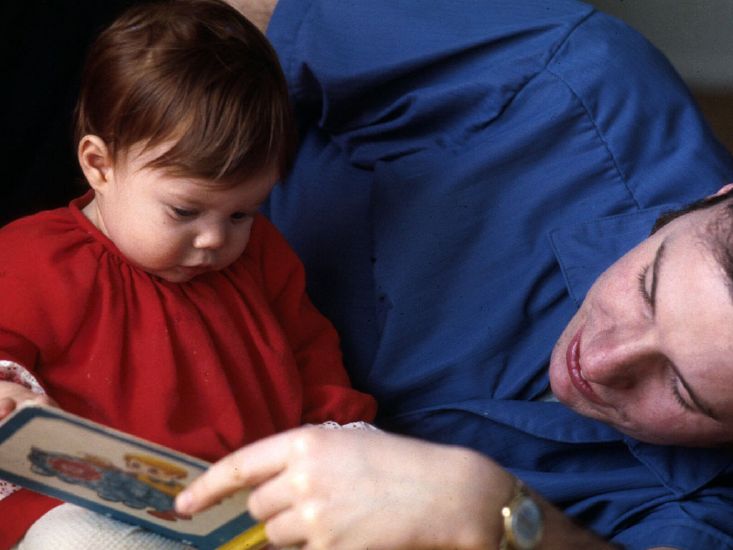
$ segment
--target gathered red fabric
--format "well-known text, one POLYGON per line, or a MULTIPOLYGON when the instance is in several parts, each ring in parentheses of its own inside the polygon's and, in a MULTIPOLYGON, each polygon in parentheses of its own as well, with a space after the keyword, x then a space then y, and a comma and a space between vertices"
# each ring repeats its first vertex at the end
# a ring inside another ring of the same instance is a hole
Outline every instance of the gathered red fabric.
MULTIPOLYGON (((0 230, 0 293, 4 310, 0 320, 0 360, 10 360, 26 368, 63 409, 212 462, 248 442, 303 424, 331 420, 341 423, 373 419, 377 408, 372 398, 351 388, 341 361, 337 334, 330 323, 316 310, 306 295, 303 265, 281 235, 264 217, 256 216, 245 253, 227 269, 198 276, 187 283, 175 284, 156 278, 129 263, 116 248, 80 211, 91 198, 89 193, 66 208, 44 212, 13 222, 0 230)), ((22 504, 22 513, 14 503, 17 492, 0 502, 0 517, 6 517, 12 507, 15 521, 27 527, 50 506, 22 504)), ((16 538, 1 530, 0 548, 11 545, 16 538)))

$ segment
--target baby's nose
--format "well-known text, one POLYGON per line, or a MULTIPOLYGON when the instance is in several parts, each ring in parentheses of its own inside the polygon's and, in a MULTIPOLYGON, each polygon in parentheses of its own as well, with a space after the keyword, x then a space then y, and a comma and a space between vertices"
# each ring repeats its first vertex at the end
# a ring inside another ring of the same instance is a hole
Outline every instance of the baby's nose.
POLYGON ((194 240, 194 247, 200 249, 217 249, 222 247, 226 241, 227 235, 227 229, 218 224, 210 224, 207 225, 199 231, 194 240))

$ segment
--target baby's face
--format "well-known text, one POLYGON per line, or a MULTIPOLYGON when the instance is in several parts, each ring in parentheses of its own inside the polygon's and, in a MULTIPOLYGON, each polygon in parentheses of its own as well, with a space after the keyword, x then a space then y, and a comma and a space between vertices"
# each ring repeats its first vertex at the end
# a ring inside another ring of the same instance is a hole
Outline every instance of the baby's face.
POLYGON ((229 187, 209 181, 169 175, 164 169, 147 167, 148 162, 161 154, 160 147, 139 153, 134 149, 116 163, 103 189, 97 190, 95 198, 84 210, 85 214, 117 247, 130 262, 147 272, 169 282, 183 283, 204 272, 223 269, 236 260, 244 251, 249 239, 253 217, 269 194, 275 182, 274 172, 266 172, 229 187))

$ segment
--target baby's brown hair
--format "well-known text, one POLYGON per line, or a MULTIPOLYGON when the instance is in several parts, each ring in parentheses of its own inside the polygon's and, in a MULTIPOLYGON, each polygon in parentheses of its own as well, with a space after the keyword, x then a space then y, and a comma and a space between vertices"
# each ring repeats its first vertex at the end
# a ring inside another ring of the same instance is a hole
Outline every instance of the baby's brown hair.
POLYGON ((151 167, 164 169, 174 175, 233 183, 267 169, 276 168, 282 176, 288 171, 295 149, 295 130, 284 76, 273 48, 257 28, 232 7, 220 0, 167 0, 146 3, 127 10, 109 27, 101 33, 91 47, 82 76, 80 96, 76 108, 75 132, 77 143, 84 135, 93 134, 104 140, 113 159, 117 159, 134 145, 141 144, 148 149, 170 141, 174 145, 150 163, 151 167))

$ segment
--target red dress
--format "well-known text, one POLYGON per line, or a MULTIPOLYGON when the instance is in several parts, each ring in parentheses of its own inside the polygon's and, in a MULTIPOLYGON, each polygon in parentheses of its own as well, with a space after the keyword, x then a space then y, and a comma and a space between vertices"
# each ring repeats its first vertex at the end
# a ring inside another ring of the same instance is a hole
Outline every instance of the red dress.
MULTIPOLYGON (((44 212, 18 220, 0 229, 0 360, 11 361, 29 370, 61 408, 212 462, 256 439, 306 423, 371 421, 377 408, 372 398, 351 388, 342 363, 336 331, 306 297, 303 266, 277 230, 262 216, 255 218, 247 248, 240 258, 225 270, 203 274, 186 283, 169 283, 132 266, 115 247, 80 211, 91 198, 89 194, 65 208, 44 212)), ((6 528, 0 529, 0 548, 10 544, 56 501, 22 490, 0 501, 0 514, 4 525, 20 525, 6 541, 6 528)))

